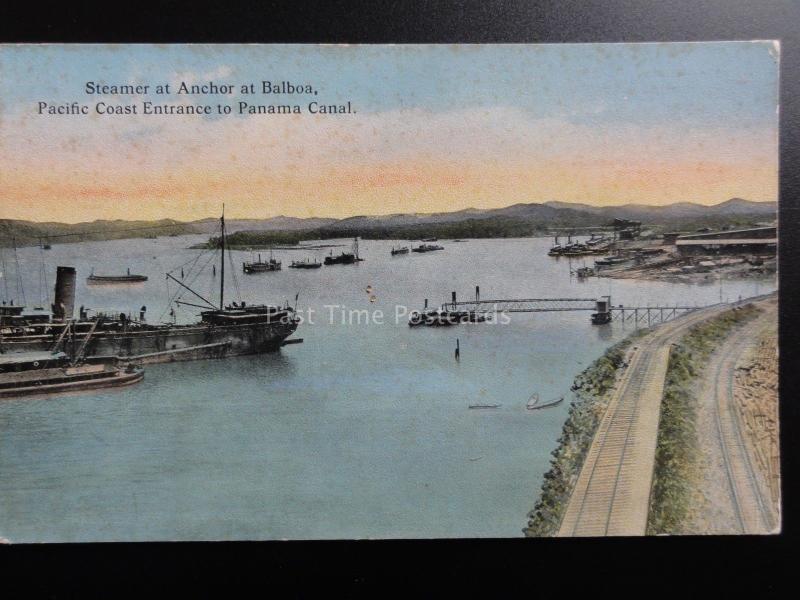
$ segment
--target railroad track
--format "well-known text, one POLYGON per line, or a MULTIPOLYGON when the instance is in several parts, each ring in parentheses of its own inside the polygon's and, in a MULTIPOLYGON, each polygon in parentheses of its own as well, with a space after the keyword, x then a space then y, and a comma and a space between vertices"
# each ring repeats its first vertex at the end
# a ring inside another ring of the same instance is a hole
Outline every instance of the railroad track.
POLYGON ((599 425, 564 514, 557 536, 598 536, 645 535, 661 404, 670 347, 693 325, 729 309, 731 305, 717 305, 689 313, 658 327, 648 339, 640 341, 599 425))
POLYGON ((728 484, 735 517, 740 533, 749 534, 768 533, 776 529, 776 519, 770 507, 769 500, 765 498, 759 483, 757 474, 747 449, 740 418, 736 410, 734 395, 735 368, 739 360, 752 344, 755 324, 737 332, 726 346, 726 350, 717 362, 714 374, 715 392, 714 404, 715 416, 725 470, 726 480, 728 484))

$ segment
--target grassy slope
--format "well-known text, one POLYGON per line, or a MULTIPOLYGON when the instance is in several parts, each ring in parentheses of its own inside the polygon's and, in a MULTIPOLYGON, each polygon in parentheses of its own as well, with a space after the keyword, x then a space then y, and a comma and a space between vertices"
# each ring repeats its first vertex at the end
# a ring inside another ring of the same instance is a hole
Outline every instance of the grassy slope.
POLYGON ((694 384, 701 375, 710 355, 735 327, 754 317, 761 310, 752 305, 746 305, 726 312, 712 320, 693 327, 671 351, 665 383, 659 426, 654 473, 647 530, 647 534, 681 533, 681 526, 687 518, 692 488, 698 474, 699 444, 696 432, 696 420, 698 400, 694 384))

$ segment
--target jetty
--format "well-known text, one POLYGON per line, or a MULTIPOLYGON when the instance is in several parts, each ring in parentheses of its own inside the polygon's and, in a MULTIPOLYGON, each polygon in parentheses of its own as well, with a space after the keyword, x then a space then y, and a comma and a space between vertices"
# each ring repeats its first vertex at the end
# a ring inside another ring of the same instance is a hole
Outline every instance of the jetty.
POLYGON ((486 321, 496 314, 577 311, 586 311, 591 313, 591 324, 604 325, 614 321, 629 322, 636 326, 647 324, 647 326, 666 322, 683 314, 703 308, 699 306, 680 305, 626 306, 622 304, 614 306, 611 301, 611 296, 603 296, 599 298, 525 298, 519 299, 503 298, 484 300, 480 299, 480 287, 476 286, 474 300, 458 301, 454 290, 450 302, 443 303, 439 309, 428 309, 427 298, 423 310, 413 310, 409 315, 409 326, 425 324, 434 325, 486 321))

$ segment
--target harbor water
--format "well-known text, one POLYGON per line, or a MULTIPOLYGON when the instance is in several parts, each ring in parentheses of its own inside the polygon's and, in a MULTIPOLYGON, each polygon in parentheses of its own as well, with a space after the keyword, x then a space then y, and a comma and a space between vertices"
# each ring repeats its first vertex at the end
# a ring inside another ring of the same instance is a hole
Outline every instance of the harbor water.
MULTIPOLYGON (((569 276, 583 261, 547 257, 549 238, 441 241, 444 251, 389 256, 397 241, 360 241, 361 263, 308 270, 288 269, 291 260, 322 259, 330 250, 275 250, 283 271, 245 276, 240 263, 252 260, 251 252, 233 252, 233 265, 227 263, 227 300, 295 304, 312 323, 303 323, 292 337, 305 340, 273 354, 147 366, 144 382, 126 389, 0 401, 0 536, 14 542, 481 537, 519 537, 535 502, 570 403, 532 412, 524 407, 534 391, 544 401, 568 395, 574 376, 632 329, 630 325, 591 326, 588 312, 513 314, 509 324, 489 323, 440 328, 408 328, 406 310, 448 301, 454 289, 461 299, 471 299, 478 284, 483 298, 611 297, 613 305, 707 304, 770 292, 776 285, 771 279, 686 284, 569 276), (494 410, 469 410, 469 404, 500 404, 494 410), (453 359, 458 338, 461 360, 453 359)), ((51 302, 56 265, 76 266, 78 277, 76 307, 137 315, 145 305, 147 321, 170 320, 168 298, 179 288, 163 274, 193 260, 201 251, 187 249, 207 235, 55 245, 48 252, 30 246, 17 251, 27 306, 51 302), (117 286, 86 285, 88 274, 123 274, 127 270, 150 277, 144 284, 117 286), (43 257, 48 287, 37 285, 43 257)), ((186 264, 184 280, 205 297, 217 301, 220 271, 212 275, 210 264, 197 278, 186 264)), ((6 248, 4 277, 15 302, 20 303, 13 253, 6 248)), ((179 322, 192 321, 199 309, 183 306, 174 317, 179 322)))

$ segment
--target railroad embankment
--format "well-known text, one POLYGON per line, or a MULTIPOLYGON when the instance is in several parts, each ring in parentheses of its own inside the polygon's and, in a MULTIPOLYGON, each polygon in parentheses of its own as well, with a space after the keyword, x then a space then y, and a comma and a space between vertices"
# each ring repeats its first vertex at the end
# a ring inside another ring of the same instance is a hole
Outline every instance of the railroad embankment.
POLYGON ((599 424, 608 405, 614 387, 624 368, 628 349, 633 341, 648 330, 639 330, 613 346, 576 377, 572 388, 574 398, 570 405, 568 417, 562 429, 557 448, 552 451, 551 467, 544 477, 539 499, 528 515, 528 526, 522 530, 529 537, 552 536, 558 530, 567 504, 599 424))
POLYGON ((761 313, 761 309, 751 303, 740 307, 736 307, 691 328, 672 349, 668 364, 658 432, 655 462, 647 529, 648 535, 689 533, 685 527, 696 507, 694 490, 701 485, 701 443, 698 419, 701 402, 711 402, 706 398, 699 398, 700 388, 697 383, 704 373, 711 356, 736 328, 751 320, 761 313))

